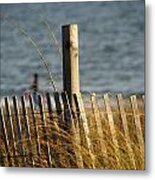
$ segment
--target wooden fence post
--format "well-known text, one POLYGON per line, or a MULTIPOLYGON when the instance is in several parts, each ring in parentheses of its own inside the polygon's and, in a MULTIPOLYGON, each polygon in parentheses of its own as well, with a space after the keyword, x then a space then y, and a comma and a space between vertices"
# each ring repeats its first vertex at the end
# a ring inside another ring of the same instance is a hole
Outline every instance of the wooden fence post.
POLYGON ((77 94, 80 92, 79 77, 79 61, 78 42, 78 28, 77 24, 72 24, 68 25, 62 26, 62 37, 63 49, 62 47, 63 53, 63 90, 67 92, 71 106, 73 107, 73 94, 77 94))

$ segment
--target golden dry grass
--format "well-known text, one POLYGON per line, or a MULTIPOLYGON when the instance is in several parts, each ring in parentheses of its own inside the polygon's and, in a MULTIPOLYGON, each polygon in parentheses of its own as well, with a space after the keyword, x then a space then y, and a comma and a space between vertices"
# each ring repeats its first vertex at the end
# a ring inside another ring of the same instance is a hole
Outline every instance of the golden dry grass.
MULTIPOLYGON (((83 125, 82 118, 81 120, 77 117, 72 118, 72 121, 65 125, 61 120, 65 118, 63 112, 61 116, 57 116, 56 112, 53 113, 53 118, 51 121, 47 112, 44 113, 45 122, 43 122, 38 110, 35 111, 35 116, 36 122, 34 122, 29 108, 27 118, 29 123, 28 126, 30 129, 30 136, 28 136, 26 123, 24 118, 21 114, 20 116, 22 136, 20 141, 17 130, 18 128, 17 120, 13 114, 13 109, 12 112, 12 118, 15 140, 11 132, 10 124, 6 117, 5 110, 4 108, 4 114, 9 144, 9 150, 10 154, 7 152, 5 144, 5 138, 2 132, 2 123, 1 126, 0 141, 1 145, 0 152, 1 166, 38 167, 79 168, 113 169, 131 169, 144 170, 144 148, 139 144, 135 122, 135 118, 129 102, 126 101, 125 111, 129 130, 130 142, 128 140, 124 132, 121 116, 117 106, 116 105, 112 106, 112 115, 114 122, 115 134, 111 131, 108 116, 104 106, 102 103, 98 103, 94 108, 90 102, 85 107, 87 119, 87 124, 83 125), (85 125, 88 127, 88 133, 85 132, 85 125)), ((139 115, 141 123, 143 138, 144 140, 144 104, 140 98, 139 105, 139 115)))

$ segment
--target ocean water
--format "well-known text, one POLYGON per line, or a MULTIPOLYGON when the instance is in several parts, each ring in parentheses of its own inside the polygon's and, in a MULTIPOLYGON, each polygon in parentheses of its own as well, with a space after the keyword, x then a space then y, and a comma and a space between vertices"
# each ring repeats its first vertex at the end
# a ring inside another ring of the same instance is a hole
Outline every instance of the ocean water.
POLYGON ((92 92, 103 93, 108 91, 113 92, 121 92, 125 94, 136 93, 144 93, 144 1, 122 1, 117 2, 94 2, 60 3, 22 4, 1 4, 0 39, 1 85, 1 96, 16 94, 21 94, 28 89, 32 81, 33 73, 39 73, 39 86, 41 90, 53 91, 48 79, 47 73, 35 49, 30 42, 28 37, 25 37, 21 32, 21 27, 27 32, 28 36, 33 38, 40 48, 47 62, 57 86, 58 90, 62 91, 62 61, 56 47, 50 38, 48 29, 44 22, 47 20, 61 48, 61 29, 62 25, 74 23, 78 24, 79 30, 80 65, 80 77, 81 91, 86 92, 92 92))

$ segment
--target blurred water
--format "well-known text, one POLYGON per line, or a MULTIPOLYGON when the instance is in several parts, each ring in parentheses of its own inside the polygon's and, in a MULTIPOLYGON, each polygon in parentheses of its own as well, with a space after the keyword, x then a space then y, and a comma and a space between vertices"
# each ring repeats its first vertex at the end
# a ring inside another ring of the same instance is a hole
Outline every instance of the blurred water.
MULTIPOLYGON (((41 48, 47 60, 59 90, 62 90, 62 62, 55 46, 51 46, 51 42, 49 36, 47 28, 42 21, 42 17, 48 19, 49 23, 55 34, 61 46, 61 26, 65 24, 77 23, 79 27, 80 49, 80 69, 81 91, 94 91, 99 93, 107 91, 116 92, 122 92, 126 94, 133 93, 144 93, 144 1, 135 1, 127 2, 123 2, 91 2, 87 3, 81 2, 75 3, 54 3, 32 4, 18 4, 0 5, 2 15, 4 14, 18 23, 25 29, 28 34, 34 38, 41 48)), ((11 22, 7 22, 2 19, 1 22, 1 32, 0 36, 1 40, 1 47, 0 51, 1 55, 1 95, 21 94, 25 90, 28 88, 31 83, 33 73, 39 73, 40 79, 40 89, 51 91, 53 90, 49 84, 46 71, 43 66, 34 47, 31 44, 28 39, 23 36, 19 31, 11 22)))

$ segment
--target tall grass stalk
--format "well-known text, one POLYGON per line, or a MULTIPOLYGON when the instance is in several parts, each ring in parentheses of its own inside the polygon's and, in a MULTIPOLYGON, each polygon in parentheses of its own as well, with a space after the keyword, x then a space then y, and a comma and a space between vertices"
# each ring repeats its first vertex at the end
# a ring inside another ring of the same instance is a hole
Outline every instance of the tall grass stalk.
POLYGON ((51 72, 49 69, 49 67, 46 59, 41 50, 41 49, 37 43, 36 40, 35 40, 28 34, 24 28, 19 25, 16 21, 9 17, 1 14, 1 19, 3 19, 7 22, 15 27, 21 34, 25 36, 26 40, 27 40, 32 44, 36 51, 39 56, 39 57, 43 64, 45 68, 48 75, 48 77, 55 93, 57 90, 56 82, 55 82, 51 72))
POLYGON ((51 40, 50 43, 51 41, 51 47, 52 45, 52 41, 57 50, 60 57, 60 60, 62 60, 62 50, 56 37, 47 19, 46 19, 42 16, 41 16, 43 24, 46 26, 49 34, 49 36, 51 40))

